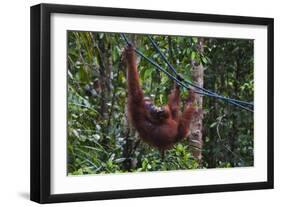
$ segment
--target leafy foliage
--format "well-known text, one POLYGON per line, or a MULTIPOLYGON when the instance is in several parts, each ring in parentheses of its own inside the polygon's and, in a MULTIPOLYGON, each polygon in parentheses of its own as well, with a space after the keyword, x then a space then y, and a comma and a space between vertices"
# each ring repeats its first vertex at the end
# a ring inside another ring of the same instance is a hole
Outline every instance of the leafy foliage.
MULTIPOLYGON (((68 159, 68 175, 75 175, 105 173, 111 173, 153 171, 220 167, 249 166, 253 165, 253 117, 250 113, 212 98, 204 97, 204 137, 203 162, 200 163, 192 157, 187 139, 177 144, 162 157, 160 152, 144 143, 139 139, 136 132, 129 126, 126 113, 126 99, 127 95, 126 76, 126 71, 121 62, 121 55, 124 44, 120 34, 68 31, 68 49, 67 54, 68 98, 68 129, 67 149, 68 159)), ((249 40, 238 40, 205 38, 204 53, 199 51, 196 37, 184 37, 158 36, 154 35, 153 37, 169 60, 187 80, 191 80, 190 71, 193 61, 202 63, 206 69, 204 79, 205 87, 222 95, 243 100, 253 100, 253 42, 249 40)), ((151 97, 157 105, 165 104, 173 83, 165 74, 160 73, 146 61, 139 59, 139 70, 141 82, 146 95, 151 97)), ((152 58, 162 66, 168 68, 150 44, 145 35, 130 35, 139 49, 148 57, 152 58)), ((187 90, 182 89, 182 97, 187 96, 187 90)))

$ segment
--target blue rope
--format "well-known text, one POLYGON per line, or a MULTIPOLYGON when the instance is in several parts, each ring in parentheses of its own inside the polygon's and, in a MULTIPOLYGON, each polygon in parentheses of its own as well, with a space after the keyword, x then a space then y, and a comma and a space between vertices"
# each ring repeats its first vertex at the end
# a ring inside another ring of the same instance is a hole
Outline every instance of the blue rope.
MULTIPOLYGON (((176 76, 180 76, 179 75, 176 71, 176 70, 169 62, 156 43, 150 35, 148 35, 148 37, 153 46, 158 52, 161 56, 163 60, 167 63, 168 67, 174 72, 176 76)), ((192 82, 183 79, 184 82, 186 82, 194 87, 203 91, 219 97, 223 97, 224 96, 221 96, 211 91, 194 84, 192 82)), ((230 102, 234 102, 242 104, 249 105, 253 107, 253 103, 238 100, 226 97, 224 97, 226 101, 227 99, 230 102)))
MULTIPOLYGON (((190 88, 189 86, 184 83, 180 82, 180 80, 173 76, 163 68, 155 62, 147 57, 140 51, 135 48, 134 47, 134 51, 139 55, 145 59, 147 61, 156 67, 156 69, 157 69, 163 72, 170 78, 173 80, 179 85, 189 90, 190 88)), ((212 97, 223 100, 227 101, 232 104, 249 111, 253 112, 253 110, 246 107, 242 105, 235 102, 229 102, 229 99, 225 97, 216 95, 213 94, 195 90, 194 92, 201 95, 206 96, 212 97)), ((121 34, 121 35, 127 44, 128 45, 132 45, 125 35, 123 34, 121 34)), ((198 89, 202 90, 201 87, 195 85, 194 87, 198 89)), ((194 85, 192 82, 190 85, 194 85)))
POLYGON ((172 70, 175 75, 178 76, 178 74, 176 70, 169 62, 165 56, 161 51, 155 42, 150 36, 149 34, 148 37, 153 46, 158 52, 161 56, 163 60, 167 63, 168 67, 172 70))

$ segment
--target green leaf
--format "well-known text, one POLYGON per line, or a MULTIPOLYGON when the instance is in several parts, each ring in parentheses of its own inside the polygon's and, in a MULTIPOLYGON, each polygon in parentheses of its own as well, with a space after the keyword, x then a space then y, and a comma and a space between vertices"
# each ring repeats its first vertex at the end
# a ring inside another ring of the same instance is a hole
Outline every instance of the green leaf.
POLYGON ((196 37, 192 37, 193 42, 196 43, 198 42, 198 38, 196 37))
POLYGON ((191 60, 195 60, 196 58, 196 53, 193 51, 191 54, 191 60))
POLYGON ((211 124, 210 127, 211 128, 215 127, 217 124, 217 122, 215 122, 211 124))
POLYGON ((201 57, 203 63, 207 64, 208 62, 206 58, 205 57, 201 57))

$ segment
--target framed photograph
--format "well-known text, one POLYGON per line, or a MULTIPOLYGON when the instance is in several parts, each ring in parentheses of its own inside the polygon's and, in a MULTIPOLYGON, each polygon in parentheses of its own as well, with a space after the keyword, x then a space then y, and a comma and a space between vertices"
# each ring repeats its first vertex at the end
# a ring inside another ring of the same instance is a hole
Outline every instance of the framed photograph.
POLYGON ((158 11, 46 4, 31 6, 31 200, 41 203, 61 202, 188 194, 273 188, 273 31, 273 19, 269 18, 186 13, 158 11))

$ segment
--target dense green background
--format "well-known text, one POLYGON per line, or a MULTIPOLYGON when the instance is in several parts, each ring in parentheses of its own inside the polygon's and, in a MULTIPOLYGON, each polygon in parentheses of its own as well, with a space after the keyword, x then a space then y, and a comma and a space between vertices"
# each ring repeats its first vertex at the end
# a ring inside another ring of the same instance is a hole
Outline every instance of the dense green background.
MULTIPOLYGON (((68 156, 68 174, 75 175, 99 173, 110 173, 140 171, 148 171, 227 167, 252 166, 254 161, 253 152, 253 113, 243 110, 219 100, 204 96, 203 142, 203 157, 200 163, 192 157, 189 144, 187 140, 182 141, 166 152, 163 161, 158 150, 151 147, 139 140, 136 131, 128 126, 126 115, 126 71, 121 62, 121 54, 125 43, 119 34, 68 31, 68 43, 67 59, 68 69, 67 73, 68 79, 68 118, 67 122, 68 128, 67 152, 68 156)), ((158 36, 154 35, 153 37, 169 60, 187 80, 191 80, 190 71, 193 60, 204 65, 204 87, 225 96, 252 102, 254 89, 253 75, 253 40, 243 40, 208 38, 204 38, 204 52, 198 46, 198 38, 192 37, 158 36)), ((166 75, 157 71, 153 66, 139 57, 139 68, 140 77, 145 94, 153 98, 157 105, 166 104, 167 98, 173 83, 166 75)), ((163 67, 167 68, 165 64, 149 42, 146 35, 130 35, 129 37, 135 40, 136 47, 147 56, 158 62, 163 67)), ((187 91, 182 89, 181 97, 186 97, 187 91)))

